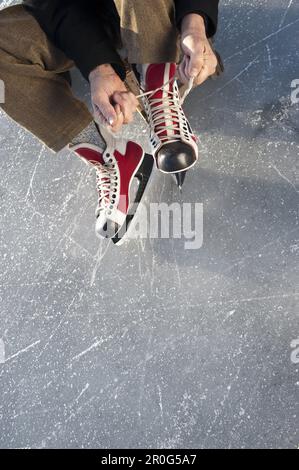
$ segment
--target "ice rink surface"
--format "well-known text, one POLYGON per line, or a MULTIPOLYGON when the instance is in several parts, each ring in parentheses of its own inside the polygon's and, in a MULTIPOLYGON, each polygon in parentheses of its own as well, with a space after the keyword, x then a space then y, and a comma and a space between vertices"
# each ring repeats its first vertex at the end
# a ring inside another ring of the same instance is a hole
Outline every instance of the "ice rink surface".
MULTIPOLYGON (((269 447, 296 448, 299 444, 299 378, 298 265, 299 243, 298 212, 299 192, 298 169, 299 130, 299 105, 291 102, 292 81, 299 78, 299 5, 297 0, 222 0, 216 45, 225 62, 226 72, 222 77, 199 88, 187 100, 185 109, 194 128, 201 138, 201 162, 189 173, 181 197, 170 177, 156 175, 150 200, 169 203, 173 201, 202 203, 204 212, 204 241, 200 250, 185 250, 183 239, 149 239, 132 241, 120 249, 94 237, 94 213, 96 198, 93 172, 67 150, 55 156, 1 113, 0 120, 0 422, 0 448, 24 448, 212 448, 269 447)), ((88 100, 88 86, 75 74, 75 89, 88 100)), ((138 139, 144 125, 137 120, 130 135, 138 139)), ((10 5, 11 1, 1 1, 1 8, 10 5)))

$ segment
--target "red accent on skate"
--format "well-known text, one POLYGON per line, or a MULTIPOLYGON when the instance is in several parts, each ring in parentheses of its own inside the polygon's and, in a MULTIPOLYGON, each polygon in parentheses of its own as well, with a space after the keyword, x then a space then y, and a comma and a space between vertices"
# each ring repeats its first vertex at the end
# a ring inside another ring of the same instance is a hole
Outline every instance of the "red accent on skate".
POLYGON ((116 158, 118 165, 120 173, 120 179, 121 183, 120 188, 120 198, 119 203, 117 207, 120 211, 126 214, 128 210, 129 204, 129 196, 130 186, 132 175, 136 173, 136 169, 140 164, 144 154, 143 150, 136 142, 128 141, 126 149, 125 156, 116 150, 114 153, 114 157, 116 158))
POLYGON ((93 164, 99 164, 104 165, 104 163, 102 151, 96 151, 96 150, 85 147, 84 148, 84 144, 83 143, 82 147, 77 148, 75 151, 79 156, 83 158, 89 162, 93 164))
MULTIPOLYGON (((162 86, 171 79, 175 77, 176 71, 176 63, 170 63, 169 73, 165 78, 165 66, 168 64, 162 63, 160 64, 150 64, 147 69, 146 74, 146 91, 152 91, 162 86)), ((172 82, 170 85, 170 90, 172 90, 172 82)), ((160 93, 162 92, 157 92, 160 93)))
MULTIPOLYGON (((126 150, 124 155, 117 150, 114 151, 114 155, 119 169, 120 179, 120 197, 117 209, 126 215, 130 204, 129 198, 130 186, 132 177, 135 173, 140 164, 144 154, 143 149, 136 143, 132 141, 127 142, 126 150)), ((105 163, 102 151, 97 151, 83 146, 78 148, 75 151, 79 156, 96 165, 97 163, 104 165, 105 163)))
MULTIPOLYGON (((150 98, 150 102, 153 99, 160 99, 161 97, 161 102, 157 102, 157 104, 152 105, 152 109, 162 104, 163 99, 167 99, 166 91, 173 92, 173 81, 167 83, 174 78, 176 73, 176 63, 170 63, 168 64, 164 63, 160 64, 150 64, 147 69, 146 74, 145 81, 146 91, 152 91, 163 86, 164 84, 168 83, 164 88, 164 89, 157 92, 150 98), (167 73, 167 66, 169 65, 169 73, 167 73)), ((164 127, 162 122, 160 125, 156 126, 156 131, 159 135, 159 137, 163 137, 167 136, 167 130, 161 132, 160 129, 164 127)), ((171 122, 174 127, 179 129, 179 124, 173 121, 171 122)), ((171 119, 170 118, 170 112, 167 112, 167 120, 171 119)), ((166 113, 161 110, 161 117, 166 113)), ((173 96, 169 94, 169 98, 172 100, 173 96)), ((176 116, 172 114, 173 118, 176 116)))

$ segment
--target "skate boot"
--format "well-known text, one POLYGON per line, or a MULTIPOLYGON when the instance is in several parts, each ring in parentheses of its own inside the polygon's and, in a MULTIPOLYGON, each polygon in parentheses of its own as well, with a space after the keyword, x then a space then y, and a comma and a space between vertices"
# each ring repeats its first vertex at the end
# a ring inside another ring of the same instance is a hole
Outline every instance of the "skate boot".
POLYGON ((100 238, 112 238, 114 243, 119 245, 124 241, 133 218, 147 187, 153 168, 154 162, 152 156, 145 154, 142 148, 133 141, 118 141, 117 148, 107 146, 105 151, 93 144, 79 144, 71 148, 87 163, 94 165, 96 169, 96 175, 98 198, 98 205, 96 209, 96 235, 100 238), (135 178, 138 186, 134 185, 134 195, 132 190, 135 178))
MULTIPOLYGON (((194 165, 198 159, 198 152, 197 139, 192 130, 182 108, 178 86, 175 78, 176 70, 176 63, 164 63, 162 64, 150 64, 142 66, 143 68, 141 80, 141 85, 144 92, 141 96, 147 116, 150 128, 150 140, 157 167, 161 171, 165 173, 178 173, 186 171, 194 165)), ((182 183, 184 179, 184 174, 181 178, 176 179, 182 183)))

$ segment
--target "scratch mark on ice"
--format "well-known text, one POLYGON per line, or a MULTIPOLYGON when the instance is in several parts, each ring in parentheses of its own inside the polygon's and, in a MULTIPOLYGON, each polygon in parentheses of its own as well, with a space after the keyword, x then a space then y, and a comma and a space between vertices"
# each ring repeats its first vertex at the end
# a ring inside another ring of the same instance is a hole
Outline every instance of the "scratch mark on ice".
POLYGON ((225 318, 224 322, 225 321, 232 316, 233 316, 236 311, 237 310, 232 310, 226 314, 225 318))
POLYGON ((113 337, 111 334, 109 337, 105 338, 106 339, 101 338, 93 343, 92 345, 85 350, 75 356, 71 359, 71 363, 79 359, 91 351, 95 349, 99 346, 100 346, 106 342, 110 339, 114 338, 113 337))
POLYGON ((174 246, 174 242, 172 239, 172 252, 173 258, 175 269, 175 270, 177 277, 178 284, 178 288, 181 289, 182 284, 181 279, 180 270, 177 259, 175 253, 174 246))
POLYGON ((204 101, 209 98, 215 95, 223 90, 232 83, 236 80, 252 67, 257 61, 260 56, 259 54, 258 56, 254 57, 256 58, 249 63, 248 63, 246 67, 241 70, 238 74, 233 77, 221 87, 216 90, 212 93, 206 96, 202 99, 199 101, 204 101))
POLYGON ((141 424, 142 408, 144 394, 147 365, 148 360, 153 356, 149 356, 149 352, 152 340, 153 334, 152 330, 151 332, 148 341, 145 356, 143 363, 143 370, 141 376, 140 387, 139 404, 137 413, 138 415, 140 424, 141 424))
POLYGON ((89 387, 89 383, 86 383, 85 387, 82 390, 75 400, 76 404, 77 403, 83 394, 87 391, 89 387))
POLYGON ((228 385, 221 401, 220 400, 220 405, 219 409, 215 409, 214 412, 214 418, 209 426, 206 433, 206 437, 203 443, 203 448, 205 448, 205 444, 206 444, 210 436, 214 430, 217 426, 217 424, 221 415, 225 413, 225 405, 231 393, 232 385, 238 381, 241 369, 241 367, 237 367, 237 372, 232 382, 228 385))
POLYGON ((157 385, 159 397, 159 403, 160 413, 162 422, 163 424, 164 419, 163 412, 162 395, 160 386, 158 385, 157 385))
POLYGON ((299 191, 293 182, 292 182, 283 174, 281 172, 275 165, 271 164, 269 165, 276 171, 278 175, 288 183, 290 184, 290 186, 294 189, 296 193, 299 193, 299 191))
POLYGON ((290 0, 288 5, 283 15, 283 16, 279 25, 279 27, 280 29, 283 25, 289 10, 293 3, 293 0, 290 0))
POLYGON ((280 28, 276 31, 255 42, 244 48, 239 51, 238 51, 224 59, 224 62, 229 60, 237 56, 242 54, 242 53, 247 51, 262 43, 275 36, 281 32, 299 22, 299 18, 294 21, 280 28))
POLYGON ((96 262, 92 272, 90 284, 90 288, 91 287, 94 285, 97 273, 102 261, 104 258, 110 246, 111 242, 111 240, 110 239, 107 245, 107 246, 103 252, 103 242, 101 242, 99 249, 96 256, 96 262))
POLYGON ((268 44, 267 43, 266 47, 268 55, 268 57, 269 67, 272 68, 272 61, 270 48, 268 44))
POLYGON ((32 173, 28 188, 25 198, 25 201, 27 201, 31 192, 32 195, 34 199, 33 184, 33 183, 37 169, 38 166, 42 155, 44 150, 44 148, 42 148, 37 158, 37 160, 32 173))
POLYGON ((37 341, 26 347, 27 348, 22 349, 6 359, 5 362, 5 363, 15 358, 31 349, 42 341, 38 340, 37 341))
POLYGON ((95 342, 88 348, 72 358, 72 362, 77 360, 102 344, 103 344, 104 340, 102 339, 99 340, 95 342))

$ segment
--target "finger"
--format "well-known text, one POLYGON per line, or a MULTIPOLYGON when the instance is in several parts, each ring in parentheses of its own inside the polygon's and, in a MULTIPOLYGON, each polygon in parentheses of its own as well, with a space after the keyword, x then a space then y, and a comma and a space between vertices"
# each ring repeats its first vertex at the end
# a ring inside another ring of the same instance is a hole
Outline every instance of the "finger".
POLYGON ((182 68, 182 63, 180 63, 177 69, 177 76, 179 81, 183 84, 184 84, 184 78, 181 70, 182 68))
POLYGON ((201 72, 204 65, 204 57, 202 51, 198 51, 191 54, 188 66, 188 68, 186 71, 187 76, 190 78, 194 78, 198 76, 201 72))
POLYGON ((129 103, 124 99, 116 96, 115 101, 117 101, 124 119, 124 123, 126 124, 130 122, 133 118, 133 114, 131 111, 129 103))
POLYGON ((135 109, 136 110, 139 104, 139 103, 136 97, 133 93, 129 92, 116 92, 115 94, 114 92, 113 98, 115 101, 116 102, 121 105, 125 103, 129 105, 134 113, 135 109))
POLYGON ((94 118, 97 123, 101 125, 107 125, 108 123, 106 119, 103 115, 100 110, 97 106, 93 105, 94 114, 94 118))
POLYGON ((130 93, 129 91, 128 96, 132 103, 132 106, 136 108, 136 110, 139 104, 138 100, 135 95, 131 92, 130 93))
POLYGON ((117 92, 113 94, 113 101, 119 105, 124 117, 124 123, 127 124, 133 121, 133 115, 137 108, 138 102, 134 95, 133 94, 125 93, 119 93, 117 92))
POLYGON ((189 78, 187 77, 185 72, 187 60, 187 56, 184 56, 184 57, 180 65, 179 66, 178 71, 178 75, 180 80, 183 84, 187 84, 189 80, 189 78))
POLYGON ((117 115, 117 118, 121 113, 121 109, 119 105, 117 103, 115 106, 115 111, 117 115))
POLYGON ((218 60, 215 54, 213 53, 211 54, 210 54, 205 62, 208 67, 209 67, 211 74, 211 75, 215 73, 218 65, 218 60))
POLYGON ((199 75, 196 77, 195 81, 195 85, 198 86, 205 82, 209 77, 211 74, 211 72, 208 66, 204 65, 199 75))
POLYGON ((190 76, 189 71, 190 61, 190 57, 187 57, 186 59, 184 73, 187 78, 188 78, 188 82, 189 81, 191 77, 190 76))
POLYGON ((116 121, 114 123, 112 127, 111 125, 111 130, 116 133, 120 131, 121 128, 124 123, 124 117, 120 107, 118 104, 116 104, 115 109, 117 117, 116 121))
POLYGON ((123 124, 123 115, 118 104, 115 106, 116 118, 111 126, 107 121, 107 120, 101 112, 98 107, 96 108, 95 112, 97 117, 96 121, 101 125, 107 126, 108 125, 113 132, 117 133, 121 128, 123 124))
POLYGON ((182 76, 182 74, 181 73, 184 66, 185 57, 184 55, 181 61, 178 65, 177 70, 177 75, 179 80, 183 83, 182 76))
POLYGON ((122 113, 121 112, 118 116, 118 118, 114 125, 112 126, 111 127, 112 132, 116 133, 120 131, 124 123, 124 118, 122 113))
POLYGON ((100 112, 104 117, 109 124, 112 125, 117 118, 117 116, 114 108, 110 103, 108 95, 103 94, 105 95, 100 95, 97 99, 93 99, 93 104, 100 112))
POLYGON ((184 70, 181 70, 181 68, 178 72, 178 77, 180 81, 183 85, 187 84, 189 80, 188 79, 185 75, 184 70))
POLYGON ((196 76, 200 73, 204 63, 204 42, 201 37, 196 37, 192 34, 188 34, 187 36, 183 38, 182 43, 182 48, 185 53, 189 58, 189 66, 186 72, 188 79, 197 77, 196 76))

